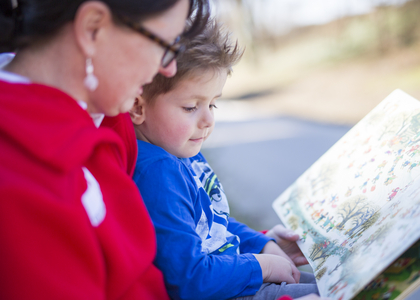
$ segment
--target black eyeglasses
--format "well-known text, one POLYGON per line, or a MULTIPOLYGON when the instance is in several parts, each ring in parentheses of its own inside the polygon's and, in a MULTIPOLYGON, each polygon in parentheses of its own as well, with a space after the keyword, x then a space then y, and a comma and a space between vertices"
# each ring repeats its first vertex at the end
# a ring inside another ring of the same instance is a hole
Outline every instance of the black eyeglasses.
POLYGON ((179 37, 171 44, 159 37, 142 26, 133 22, 127 18, 121 17, 120 20, 126 25, 132 29, 140 33, 151 40, 163 47, 165 51, 161 61, 162 68, 166 68, 184 49, 184 45, 179 43, 181 37, 179 37))

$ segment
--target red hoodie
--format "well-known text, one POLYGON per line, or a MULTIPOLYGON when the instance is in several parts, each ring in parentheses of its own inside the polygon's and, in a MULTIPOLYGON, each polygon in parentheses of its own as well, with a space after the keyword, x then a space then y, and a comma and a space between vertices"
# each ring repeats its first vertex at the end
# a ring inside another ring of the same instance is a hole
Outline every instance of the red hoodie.
POLYGON ((168 299, 160 271, 152 264, 156 250, 153 226, 135 185, 127 174, 127 164, 126 149, 117 134, 110 129, 95 127, 89 115, 72 98, 58 90, 37 84, 11 84, 0 80, 0 292, 1 299, 168 299))
POLYGON ((115 117, 105 117, 102 122, 100 126, 105 127, 112 128, 120 137, 122 139, 127 151, 127 172, 131 178, 135 170, 137 155, 137 147, 136 136, 133 124, 129 113, 123 113, 125 114, 120 114, 115 117))

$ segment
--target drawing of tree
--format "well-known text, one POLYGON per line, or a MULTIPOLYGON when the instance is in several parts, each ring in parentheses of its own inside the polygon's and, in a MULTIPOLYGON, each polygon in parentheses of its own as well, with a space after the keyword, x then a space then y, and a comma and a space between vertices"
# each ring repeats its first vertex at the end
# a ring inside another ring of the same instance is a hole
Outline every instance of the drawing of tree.
POLYGON ((377 126, 384 120, 386 116, 386 112, 382 111, 380 111, 373 114, 367 119, 366 120, 367 124, 370 126, 376 127, 377 126))
POLYGON ((408 142, 407 137, 405 133, 412 125, 413 119, 414 118, 412 114, 400 114, 395 117, 388 122, 384 123, 379 132, 380 136, 378 137, 378 141, 379 141, 386 136, 393 136, 389 145, 391 147, 395 145, 395 141, 399 141, 408 142))
MULTIPOLYGON (((374 225, 381 215, 380 210, 377 210, 369 219, 359 226, 359 230, 356 231, 349 237, 353 238, 357 236, 359 236, 373 225, 374 225)), ((349 234, 350 236, 350 233, 349 234)))
POLYGON ((354 233, 368 221, 375 213, 375 209, 373 208, 368 208, 365 212, 361 214, 359 218, 353 218, 353 225, 354 227, 349 231, 348 235, 352 237, 357 234, 352 234, 354 233))
POLYGON ((289 226, 290 225, 292 230, 296 230, 299 226, 299 220, 297 216, 294 215, 292 216, 288 219, 289 226))
POLYGON ((298 185, 294 184, 294 185, 292 188, 292 190, 288 198, 283 204, 289 203, 290 201, 292 206, 294 202, 295 203, 299 202, 299 200, 303 198, 306 193, 305 189, 301 187, 298 185))
MULTIPOLYGON (((310 248, 311 253, 309 258, 314 262, 318 260, 323 259, 324 261, 331 255, 333 255, 338 254, 337 249, 339 252, 339 247, 336 246, 337 240, 332 241, 334 242, 327 241, 329 240, 325 240, 320 242, 312 244, 311 250, 310 248)), ((323 263, 322 263, 317 267, 319 268, 323 263)))
POLYGON ((317 280, 320 280, 326 272, 327 271, 327 267, 322 268, 315 276, 317 280))
POLYGON ((394 135, 395 133, 395 121, 391 121, 384 123, 380 128, 378 140, 379 141, 384 137, 388 135, 394 135))
POLYGON ((343 264, 347 261, 352 254, 349 250, 343 247, 342 249, 343 249, 342 253, 339 257, 339 262, 334 269, 329 272, 328 275, 332 274, 334 272, 343 264))
POLYGON ((378 228, 374 233, 365 240, 363 242, 360 246, 361 251, 362 251, 362 247, 365 249, 369 247, 373 242, 378 243, 378 244, 385 239, 387 235, 393 224, 393 222, 389 222, 391 223, 386 223, 378 228))
POLYGON ((412 115, 408 115, 404 113, 405 114, 401 114, 402 120, 400 127, 395 134, 396 136, 400 136, 401 135, 410 127, 411 123, 411 121, 412 115))
POLYGON ((337 172, 338 166, 337 164, 324 164, 321 168, 320 172, 318 173, 316 177, 311 179, 310 183, 313 191, 313 194, 316 195, 319 191, 323 191, 325 193, 328 189, 332 187, 335 182, 333 181, 335 173, 337 172))
POLYGON ((410 143, 413 144, 414 144, 420 141, 420 113, 417 113, 412 117, 410 127, 410 131, 411 135, 413 138, 410 143))
POLYGON ((402 114, 402 120, 401 124, 399 128, 395 134, 393 140, 400 142, 396 144, 390 143, 390 147, 395 146, 401 147, 401 144, 407 144, 408 142, 413 143, 418 142, 420 139, 417 135, 420 131, 420 113, 415 112, 410 114, 402 114), (410 138, 415 137, 413 142, 410 138))
POLYGON ((337 214, 342 217, 342 222, 335 227, 341 231, 344 227, 347 222, 353 219, 355 220, 360 219, 361 221, 356 226, 360 227, 365 221, 373 215, 375 211, 371 205, 367 200, 366 196, 362 195, 358 195, 348 199, 348 200, 339 206, 337 214))
POLYGON ((420 112, 415 113, 412 117, 411 121, 410 128, 413 132, 419 132, 420 130, 420 112))
POLYGON ((328 291, 330 291, 341 282, 345 280, 350 274, 351 273, 347 273, 345 274, 339 277, 341 278, 337 279, 339 280, 337 281, 328 288, 328 291))
POLYGON ((314 272, 316 272, 321 269, 321 267, 325 264, 326 260, 325 258, 324 260, 320 262, 318 266, 314 269, 314 272))

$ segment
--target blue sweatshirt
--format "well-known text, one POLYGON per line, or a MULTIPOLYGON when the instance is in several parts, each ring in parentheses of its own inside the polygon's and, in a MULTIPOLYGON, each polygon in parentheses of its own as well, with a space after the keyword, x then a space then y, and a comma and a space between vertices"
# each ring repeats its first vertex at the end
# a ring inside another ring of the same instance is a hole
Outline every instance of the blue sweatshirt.
POLYGON ((221 184, 201 153, 194 157, 186 159, 179 159, 157 146, 138 140, 138 159, 133 178, 139 189, 154 224, 157 236, 157 256, 154 263, 163 272, 169 295, 174 299, 226 299, 256 294, 263 282, 260 265, 251 253, 259 253, 265 245, 271 239, 239 222, 229 216, 229 209, 226 197, 221 184))

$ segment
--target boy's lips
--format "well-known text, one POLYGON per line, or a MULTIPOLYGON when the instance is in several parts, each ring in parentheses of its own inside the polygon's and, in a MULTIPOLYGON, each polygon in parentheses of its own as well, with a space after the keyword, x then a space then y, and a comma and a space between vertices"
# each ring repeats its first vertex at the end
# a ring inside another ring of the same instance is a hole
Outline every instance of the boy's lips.
POLYGON ((207 138, 209 134, 209 130, 207 128, 204 132, 204 135, 202 137, 198 138, 194 138, 190 139, 191 141, 198 142, 203 141, 207 138))
POLYGON ((190 141, 197 142, 203 141, 204 139, 202 136, 201 138, 191 139, 190 140, 190 141))
POLYGON ((204 135, 199 138, 192 138, 189 140, 196 142, 204 141, 208 136, 209 134, 209 130, 207 129, 205 129, 203 133, 203 134, 204 135))

